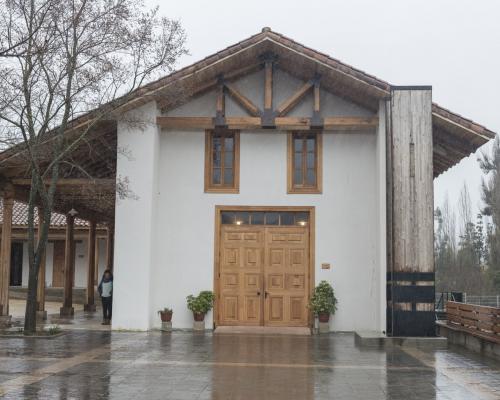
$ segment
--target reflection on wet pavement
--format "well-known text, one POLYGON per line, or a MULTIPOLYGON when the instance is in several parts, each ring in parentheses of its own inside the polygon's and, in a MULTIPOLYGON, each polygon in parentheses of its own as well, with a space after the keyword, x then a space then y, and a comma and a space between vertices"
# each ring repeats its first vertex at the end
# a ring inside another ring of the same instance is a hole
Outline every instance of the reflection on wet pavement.
POLYGON ((295 399, 500 399, 500 363, 456 347, 445 350, 431 350, 395 347, 390 349, 355 347, 353 334, 334 334, 319 336, 212 335, 208 333, 194 334, 186 332, 162 333, 157 332, 145 333, 90 331, 72 331, 53 340, 15 339, 0 339, 0 395, 7 399, 295 399))

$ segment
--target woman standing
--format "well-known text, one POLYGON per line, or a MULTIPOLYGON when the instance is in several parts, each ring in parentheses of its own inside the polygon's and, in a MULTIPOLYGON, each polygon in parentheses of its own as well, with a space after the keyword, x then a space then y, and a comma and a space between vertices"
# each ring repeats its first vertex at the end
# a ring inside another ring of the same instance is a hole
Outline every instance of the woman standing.
POLYGON ((112 317, 112 302, 113 280, 113 276, 110 270, 106 269, 103 274, 103 276, 99 285, 98 290, 101 297, 103 312, 103 320, 102 325, 109 325, 112 317))

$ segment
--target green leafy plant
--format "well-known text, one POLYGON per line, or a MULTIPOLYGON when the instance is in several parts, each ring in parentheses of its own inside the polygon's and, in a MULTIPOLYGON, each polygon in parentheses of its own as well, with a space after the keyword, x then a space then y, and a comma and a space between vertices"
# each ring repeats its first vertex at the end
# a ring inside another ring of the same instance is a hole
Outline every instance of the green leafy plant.
POLYGON ((49 334, 50 335, 55 335, 61 332, 61 328, 57 325, 52 325, 48 327, 47 326, 47 330, 49 334))
POLYGON ((315 315, 324 314, 334 314, 337 309, 337 299, 335 296, 333 288, 328 282, 323 280, 317 285, 311 298, 309 303, 309 307, 315 315))
POLYGON ((196 314, 205 314, 212 309, 215 297, 212 291, 202 291, 196 296, 191 295, 187 296, 187 305, 189 310, 196 314))
POLYGON ((172 314, 173 312, 174 311, 170 308, 165 307, 164 309, 158 311, 158 314, 163 314, 161 313, 168 314, 172 314))

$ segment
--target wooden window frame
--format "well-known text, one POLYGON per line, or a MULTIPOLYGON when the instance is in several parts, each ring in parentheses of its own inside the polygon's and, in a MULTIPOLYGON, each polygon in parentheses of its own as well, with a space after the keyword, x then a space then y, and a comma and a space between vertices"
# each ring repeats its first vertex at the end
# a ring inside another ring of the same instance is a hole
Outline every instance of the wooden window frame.
POLYGON ((322 194, 322 155, 323 151, 322 138, 322 132, 316 132, 315 149, 316 158, 315 159, 316 163, 315 167, 316 171, 316 186, 298 186, 294 184, 294 147, 293 138, 295 134, 309 134, 312 132, 294 131, 288 133, 287 144, 287 194, 322 194))
POLYGON ((205 193, 239 193, 239 175, 240 153, 240 132, 236 130, 228 130, 224 132, 216 132, 213 130, 206 130, 205 135, 205 161, 204 184, 204 189, 205 193), (233 165, 233 183, 231 186, 227 185, 217 184, 212 183, 213 160, 212 153, 212 141, 214 133, 221 134, 230 134, 234 135, 233 154, 234 152, 233 165))

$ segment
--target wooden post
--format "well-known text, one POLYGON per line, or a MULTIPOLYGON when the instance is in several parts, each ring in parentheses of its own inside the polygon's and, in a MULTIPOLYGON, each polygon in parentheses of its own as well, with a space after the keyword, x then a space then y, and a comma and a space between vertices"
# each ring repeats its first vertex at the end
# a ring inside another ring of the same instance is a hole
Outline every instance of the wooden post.
POLYGON ((264 86, 264 108, 261 120, 262 126, 266 128, 271 128, 275 126, 275 119, 276 115, 273 109, 273 64, 276 58, 273 54, 266 54, 264 57, 265 79, 264 86))
POLYGON ((98 284, 99 276, 99 266, 100 250, 100 246, 99 239, 96 234, 95 247, 95 257, 94 276, 94 285, 96 285, 98 284))
POLYGON ((216 106, 215 127, 223 127, 226 125, 225 120, 225 98, 223 78, 222 75, 219 79, 218 87, 217 88, 216 106))
POLYGON ((5 191, 3 199, 3 222, 0 249, 0 326, 6 326, 10 325, 9 304, 10 265, 11 261, 11 249, 12 227, 13 203, 14 203, 12 193, 9 191, 5 191))
POLYGON ((389 137, 387 152, 389 180, 392 184, 388 189, 388 220, 387 235, 390 247, 387 278, 388 290, 387 302, 388 306, 387 331, 393 336, 435 336, 434 286, 433 207, 433 153, 432 130, 432 87, 394 87, 391 91, 389 137))
MULTIPOLYGON (((47 320, 47 313, 45 309, 45 290, 46 268, 46 252, 44 251, 41 258, 39 269, 38 281, 37 292, 37 318, 41 320, 47 320)), ((38 230, 37 234, 39 242, 41 235, 42 225, 44 221, 43 212, 39 207, 38 210, 38 230)))
POLYGON ((74 231, 74 215, 68 214, 66 217, 66 228, 65 251, 64 287, 64 300, 63 307, 60 308, 60 316, 74 316, 74 309, 72 305, 73 279, 74 274, 75 258, 74 231))
POLYGON ((106 269, 110 269, 112 272, 113 270, 114 254, 114 226, 113 224, 109 224, 107 228, 107 233, 106 254, 106 269))
POLYGON ((84 306, 84 311, 95 312, 96 308, 94 296, 95 266, 96 262, 95 258, 96 254, 95 248, 96 246, 96 225, 95 221, 90 221, 89 225, 88 240, 88 260, 87 281, 87 285, 86 294, 87 300, 84 306))

